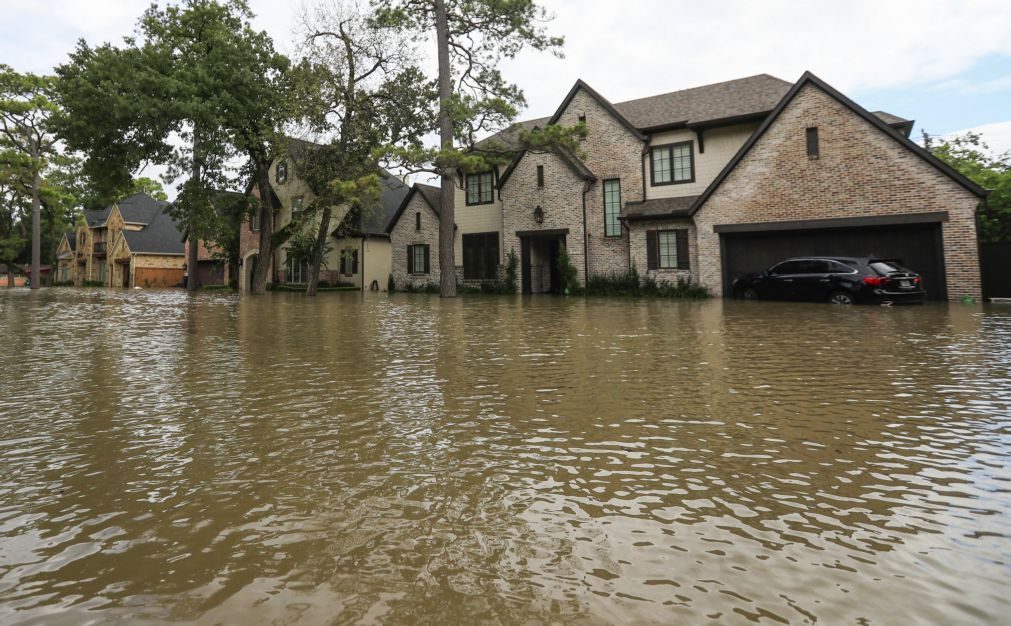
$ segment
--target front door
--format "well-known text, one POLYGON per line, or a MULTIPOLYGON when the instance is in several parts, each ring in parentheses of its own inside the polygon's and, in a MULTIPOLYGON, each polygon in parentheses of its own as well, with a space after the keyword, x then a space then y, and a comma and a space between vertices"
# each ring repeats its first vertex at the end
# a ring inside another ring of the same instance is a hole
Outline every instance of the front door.
POLYGON ((548 245, 549 275, 550 285, 549 292, 557 294, 562 292, 565 286, 561 284, 561 277, 558 263, 561 244, 558 238, 549 240, 548 245))
POLYGON ((130 263, 125 263, 121 265, 122 277, 122 288, 130 288, 130 263))

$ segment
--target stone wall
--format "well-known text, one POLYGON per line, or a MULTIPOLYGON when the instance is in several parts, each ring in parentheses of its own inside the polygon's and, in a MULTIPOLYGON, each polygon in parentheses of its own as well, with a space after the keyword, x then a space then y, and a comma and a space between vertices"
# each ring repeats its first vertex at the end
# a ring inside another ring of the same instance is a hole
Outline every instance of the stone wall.
POLYGON ((689 218, 645 222, 639 221, 630 223, 630 239, 632 264, 642 278, 651 277, 659 283, 664 282, 672 284, 677 283, 679 279, 698 282, 698 255, 695 226, 689 218), (676 229, 688 229, 689 259, 689 270, 673 269, 664 269, 648 270, 648 263, 646 239, 648 231, 671 230, 676 229))
POLYGON ((421 287, 427 284, 439 284, 441 277, 439 258, 439 217, 419 192, 414 191, 411 199, 390 234, 390 241, 392 265, 392 273, 397 289, 403 289, 408 285, 415 287, 421 287), (430 272, 426 274, 418 272, 408 275, 407 245, 428 244, 430 256, 430 272), (416 216, 419 212, 421 216, 421 230, 416 229, 416 216))
POLYGON ((949 216, 942 229, 949 299, 980 295, 981 289, 976 238, 975 212, 979 199, 895 140, 867 122, 816 85, 806 84, 696 215, 700 281, 716 294, 722 294, 722 274, 719 237, 713 226, 725 224, 890 215, 946 211, 949 216), (819 128, 820 155, 816 160, 807 157, 806 130, 809 126, 819 128))

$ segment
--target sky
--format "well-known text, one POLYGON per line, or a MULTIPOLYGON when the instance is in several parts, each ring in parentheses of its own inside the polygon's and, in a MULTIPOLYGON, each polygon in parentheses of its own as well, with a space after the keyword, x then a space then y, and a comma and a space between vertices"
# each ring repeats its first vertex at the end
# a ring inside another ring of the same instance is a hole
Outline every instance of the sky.
MULTIPOLYGON (((547 30, 565 37, 564 59, 531 50, 501 65, 504 76, 524 89, 529 107, 519 118, 550 116, 577 78, 582 78, 613 103, 766 72, 792 82, 808 69, 869 110, 884 110, 916 121, 914 134, 946 135, 977 129, 995 152, 1011 151, 1011 3, 1007 0, 761 0, 540 0, 554 16, 547 30)), ((133 31, 136 21, 151 0, 0 0, 0 61, 22 71, 46 73, 65 60, 77 40, 118 43, 133 31)), ((257 28, 268 31, 281 52, 293 52, 295 26, 302 7, 320 1, 249 0, 257 28)))

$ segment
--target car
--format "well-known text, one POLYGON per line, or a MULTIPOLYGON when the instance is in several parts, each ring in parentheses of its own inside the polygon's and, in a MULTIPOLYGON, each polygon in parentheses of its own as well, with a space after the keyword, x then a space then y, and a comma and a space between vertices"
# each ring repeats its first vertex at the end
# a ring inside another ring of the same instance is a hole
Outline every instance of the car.
POLYGON ((813 256, 788 258, 774 265, 765 271, 745 275, 734 280, 731 293, 736 297, 753 300, 781 300, 826 302, 843 305, 866 303, 881 304, 921 304, 925 298, 921 277, 906 267, 897 259, 866 257, 813 256))

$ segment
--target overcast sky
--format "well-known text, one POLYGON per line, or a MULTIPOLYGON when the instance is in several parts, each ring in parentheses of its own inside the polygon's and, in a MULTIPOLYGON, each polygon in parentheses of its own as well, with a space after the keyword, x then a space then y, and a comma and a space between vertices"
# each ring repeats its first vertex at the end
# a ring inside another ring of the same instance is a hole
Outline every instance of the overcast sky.
MULTIPOLYGON (((521 85, 530 107, 521 117, 549 116, 578 77, 615 102, 764 72, 791 81, 809 69, 871 111, 881 109, 916 121, 915 133, 945 134, 979 128, 994 149, 1011 151, 1011 0, 853 0, 841 1, 733 0, 541 0, 556 16, 549 30, 566 38, 564 60, 542 53, 527 53, 502 67, 507 78, 521 85)), ((149 0, 0 0, 0 61, 20 71, 47 72, 66 59, 76 40, 118 43, 131 32, 149 0)), ((250 0, 257 27, 269 31, 281 51, 291 51, 293 26, 301 3, 281 0, 250 0)))

